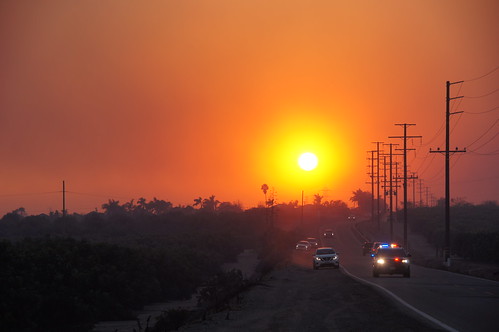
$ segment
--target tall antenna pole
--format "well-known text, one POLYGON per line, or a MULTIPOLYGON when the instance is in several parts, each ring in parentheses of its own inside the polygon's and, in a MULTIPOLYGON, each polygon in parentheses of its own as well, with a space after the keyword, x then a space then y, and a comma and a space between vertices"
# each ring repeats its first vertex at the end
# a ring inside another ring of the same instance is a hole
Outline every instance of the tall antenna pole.
POLYGON ((390 146, 389 160, 390 169, 389 167, 389 196, 390 194, 389 203, 389 209, 390 215, 389 213, 390 231, 390 239, 393 243, 394 238, 393 233, 393 197, 394 193, 393 184, 393 154, 394 156, 393 150, 393 146, 399 145, 397 144, 390 143, 388 144, 384 144, 390 146))
POLYGON ((413 199, 413 208, 416 208, 416 179, 418 179, 418 175, 417 177, 416 172, 412 172, 411 179, 412 177, 413 183, 412 181, 413 193, 412 195, 413 199))
POLYGON ((65 196, 66 192, 65 187, 65 181, 63 180, 62 186, 63 184, 62 197, 62 213, 63 217, 66 217, 66 203, 65 196))
POLYGON ((380 228, 380 144, 383 144, 383 142, 372 142, 377 145, 377 150, 376 148, 377 154, 377 170, 376 174, 377 180, 377 193, 376 197, 377 201, 377 219, 378 231, 380 228))
POLYGON ((371 154, 371 191, 372 195, 371 204, 371 222, 374 222, 374 152, 377 152, 374 150, 372 150, 368 152, 372 153, 371 154))
POLYGON ((444 152, 439 149, 436 151, 432 151, 430 148, 430 153, 445 153, 445 234, 444 257, 444 263, 446 266, 450 266, 450 154, 458 152, 466 152, 466 149, 459 151, 457 147, 455 151, 450 151, 450 115, 461 113, 463 112, 461 111, 450 113, 450 101, 456 99, 461 98, 464 96, 459 96, 451 98, 450 95, 450 86, 454 84, 458 84, 465 81, 451 82, 447 81, 446 84, 446 147, 444 152))
POLYGON ((304 190, 302 190, 301 195, 301 226, 303 229, 304 215, 304 190))

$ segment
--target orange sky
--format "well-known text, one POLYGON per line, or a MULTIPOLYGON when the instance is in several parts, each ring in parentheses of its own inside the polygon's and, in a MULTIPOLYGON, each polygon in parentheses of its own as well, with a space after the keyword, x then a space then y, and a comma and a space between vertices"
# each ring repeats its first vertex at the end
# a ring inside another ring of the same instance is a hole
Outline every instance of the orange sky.
POLYGON ((499 3, 495 1, 398 1, 269 0, 53 1, 27 2, 4 0, 0 3, 0 187, 0 215, 22 206, 32 215, 61 209, 60 185, 66 180, 68 212, 90 212, 112 197, 123 202, 139 197, 164 199, 176 204, 192 204, 195 197, 215 195, 220 201, 239 201, 247 208, 263 202, 262 183, 274 188, 279 202, 300 199, 302 189, 309 203, 318 192, 330 199, 348 200, 355 189, 369 190, 367 150, 374 149, 373 141, 403 143, 387 137, 401 135, 403 130, 394 123, 416 123, 407 133, 424 137, 409 144, 417 150, 409 154, 410 170, 417 172, 436 197, 444 195, 443 155, 429 154, 429 148, 444 147, 444 134, 440 130, 445 118, 445 81, 472 80, 452 87, 452 93, 468 97, 453 104, 453 111, 466 111, 452 117, 451 145, 476 151, 452 157, 452 197, 461 197, 473 203, 499 199, 498 92, 475 99, 499 88, 499 70, 473 81, 499 66, 499 3), (317 153, 320 167, 308 174, 297 167, 298 154, 308 151, 317 153))

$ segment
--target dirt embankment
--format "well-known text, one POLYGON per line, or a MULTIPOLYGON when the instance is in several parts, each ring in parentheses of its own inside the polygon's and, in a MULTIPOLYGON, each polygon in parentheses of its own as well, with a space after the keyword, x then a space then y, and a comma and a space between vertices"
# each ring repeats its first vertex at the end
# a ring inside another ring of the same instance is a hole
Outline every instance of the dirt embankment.
POLYGON ((182 327, 181 331, 316 331, 439 331, 411 314, 404 311, 377 291, 354 280, 337 269, 331 268, 322 269, 317 271, 313 270, 309 254, 293 253, 291 262, 274 271, 264 279, 263 283, 242 294, 242 300, 238 303, 232 303, 231 310, 211 315, 205 320, 182 327))

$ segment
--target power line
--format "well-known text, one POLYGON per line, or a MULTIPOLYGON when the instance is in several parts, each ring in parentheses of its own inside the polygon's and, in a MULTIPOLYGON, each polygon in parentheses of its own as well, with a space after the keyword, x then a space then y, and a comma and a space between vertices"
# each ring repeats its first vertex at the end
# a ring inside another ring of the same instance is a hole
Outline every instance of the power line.
POLYGON ((50 194, 61 193, 61 191, 53 191, 51 192, 46 192, 28 193, 10 194, 0 194, 0 197, 7 197, 24 196, 30 196, 43 195, 50 194))
POLYGON ((463 81, 465 82, 469 82, 473 81, 478 80, 487 76, 491 74, 497 70, 499 69, 499 66, 496 67, 490 71, 483 75, 478 77, 466 80, 463 81))
POLYGON ((496 138, 499 134, 499 133, 496 133, 493 137, 478 147, 474 149, 475 152, 483 147, 489 143, 496 138))
POLYGON ((473 150, 468 150, 471 154, 475 155, 484 156, 490 156, 499 155, 499 150, 492 151, 488 153, 480 153, 473 150))
POLYGON ((472 99, 482 98, 493 94, 499 91, 499 88, 482 95, 478 96, 464 96, 464 98, 474 98, 472 99))
POLYGON ((499 106, 497 106, 487 111, 479 112, 471 112, 465 111, 466 114, 483 114, 491 112, 495 110, 498 110, 499 108, 499 106))
POLYGON ((467 145, 468 148, 475 144, 478 141, 488 133, 499 121, 499 119, 497 119, 492 125, 492 126, 488 128, 485 132, 474 141, 471 144, 467 145))
POLYGON ((445 126, 445 120, 443 120, 440 127, 439 128, 434 136, 425 144, 421 144, 420 147, 425 147, 429 145, 440 135, 443 130, 445 126))
MULTIPOLYGON (((91 193, 87 193, 70 191, 66 191, 66 193, 68 193, 85 196, 101 197, 108 198, 130 199, 134 197, 131 196, 111 195, 99 194, 91 193)), ((136 195, 139 196, 141 195, 136 195)))
POLYGON ((458 124, 462 117, 462 112, 457 113, 459 114, 458 118, 451 129, 450 134, 452 134, 458 124))
MULTIPOLYGON (((457 103, 453 102, 452 105, 451 109, 451 113, 457 108, 461 105, 462 99, 463 98, 457 98, 457 103)), ((460 93, 463 85, 462 83, 464 82, 459 82, 456 84, 459 84, 459 88, 457 94, 458 96, 460 93)))
MULTIPOLYGON (((416 171, 418 174, 423 175, 429 168, 432 164, 435 159, 436 155, 433 154, 431 159, 426 167, 421 171, 419 171, 423 164, 418 167, 418 169, 416 171)), ((426 156, 427 158, 429 154, 431 153, 427 152, 427 156, 426 156)), ((425 159, 426 161, 426 158, 425 159)))

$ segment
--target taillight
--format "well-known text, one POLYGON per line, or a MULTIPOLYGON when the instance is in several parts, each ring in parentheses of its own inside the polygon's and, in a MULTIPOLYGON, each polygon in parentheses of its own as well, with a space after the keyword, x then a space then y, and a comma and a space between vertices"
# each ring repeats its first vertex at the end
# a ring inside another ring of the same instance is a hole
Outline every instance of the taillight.
POLYGON ((400 261, 400 258, 396 258, 394 259, 396 262, 400 261))

